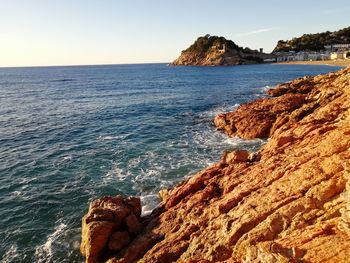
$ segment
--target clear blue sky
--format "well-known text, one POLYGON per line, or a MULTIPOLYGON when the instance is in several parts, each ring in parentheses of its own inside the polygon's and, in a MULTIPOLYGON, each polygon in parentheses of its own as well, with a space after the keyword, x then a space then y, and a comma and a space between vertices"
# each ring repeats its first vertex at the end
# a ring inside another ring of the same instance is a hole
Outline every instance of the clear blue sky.
POLYGON ((263 47, 265 51, 271 51, 279 39, 289 39, 303 34, 335 30, 350 26, 350 0, 331 1, 319 0, 296 0, 292 1, 270 0, 246 0, 242 1, 226 0, 217 1, 211 0, 74 0, 0 0, 0 66, 61 65, 168 62, 174 59, 199 36, 207 34, 224 36, 240 45, 256 49, 263 47))

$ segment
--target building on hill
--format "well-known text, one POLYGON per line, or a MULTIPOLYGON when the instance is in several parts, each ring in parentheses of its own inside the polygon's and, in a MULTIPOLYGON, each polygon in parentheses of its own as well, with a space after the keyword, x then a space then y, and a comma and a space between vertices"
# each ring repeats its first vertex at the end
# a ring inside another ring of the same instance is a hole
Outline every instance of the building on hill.
POLYGON ((349 50, 350 48, 350 43, 346 44, 337 44, 325 45, 324 48, 328 51, 334 52, 335 51, 340 51, 349 50))
POLYGON ((222 49, 219 49, 220 54, 221 53, 225 53, 226 51, 226 46, 224 43, 222 46, 222 49))

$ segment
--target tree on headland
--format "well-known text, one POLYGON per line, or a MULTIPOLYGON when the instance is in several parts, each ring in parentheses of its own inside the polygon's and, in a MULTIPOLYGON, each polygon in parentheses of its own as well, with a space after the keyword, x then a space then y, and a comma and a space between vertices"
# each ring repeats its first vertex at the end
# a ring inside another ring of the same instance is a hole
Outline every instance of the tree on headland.
POLYGON ((233 42, 233 41, 225 39, 224 37, 212 36, 210 34, 206 34, 205 36, 198 37, 196 41, 187 49, 181 52, 206 52, 212 47, 216 47, 220 49, 225 45, 228 49, 242 49, 237 45, 233 42))

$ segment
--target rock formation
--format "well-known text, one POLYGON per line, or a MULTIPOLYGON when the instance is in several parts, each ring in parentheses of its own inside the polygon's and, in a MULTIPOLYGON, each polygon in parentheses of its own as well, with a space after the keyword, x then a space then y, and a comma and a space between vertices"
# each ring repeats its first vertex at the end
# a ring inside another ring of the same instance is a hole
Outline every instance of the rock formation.
POLYGON ((101 199, 91 204, 89 213, 83 218, 83 231, 82 250, 87 256, 87 262, 106 261, 110 263, 124 262, 272 262, 349 262, 350 248, 349 218, 350 204, 349 191, 350 167, 350 68, 326 75, 300 79, 280 85, 268 93, 273 96, 243 105, 234 112, 221 115, 215 119, 216 125, 230 136, 240 136, 244 138, 269 137, 268 141, 256 154, 243 151, 225 152, 220 161, 181 183, 172 189, 162 191, 163 203, 148 218, 139 218, 139 205, 130 207, 123 200, 122 209, 112 203, 113 198, 101 199), (143 224, 138 235, 121 222, 132 212, 143 224), (124 207, 128 207, 128 213, 121 213, 124 207), (137 212, 133 212, 133 207, 137 207, 137 212))
POLYGON ((138 234, 142 228, 142 225, 140 221, 141 209, 141 203, 139 198, 132 197, 124 198, 120 196, 114 197, 105 197, 94 201, 90 206, 88 214, 83 217, 82 224, 82 233, 81 252, 86 258, 86 262, 99 262, 109 258, 108 257, 111 253, 119 251, 130 243, 131 238, 138 234))
POLYGON ((224 37, 220 37, 207 35, 206 36, 200 37, 188 48, 181 53, 180 57, 170 64, 176 66, 180 66, 178 65, 186 66, 190 65, 203 66, 233 65, 262 63, 265 58, 270 58, 272 55, 265 54, 256 50, 252 50, 248 48, 244 48, 240 47, 230 40, 226 40, 224 37))

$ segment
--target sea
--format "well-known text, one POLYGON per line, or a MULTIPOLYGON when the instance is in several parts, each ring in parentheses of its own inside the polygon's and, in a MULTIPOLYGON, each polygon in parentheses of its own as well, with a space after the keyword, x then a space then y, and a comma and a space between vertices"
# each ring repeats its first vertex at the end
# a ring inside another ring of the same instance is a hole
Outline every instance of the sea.
POLYGON ((135 195, 141 197, 144 215, 150 213, 159 203, 158 193, 160 189, 172 187, 185 178, 218 161, 224 150, 245 149, 257 151, 266 140, 244 140, 237 138, 229 138, 214 128, 213 119, 216 114, 233 110, 243 103, 266 96, 265 91, 279 83, 307 75, 315 75, 338 70, 339 67, 312 65, 282 65, 272 64, 225 67, 172 67, 165 64, 137 64, 129 65, 72 66, 60 67, 0 68, 0 262, 84 262, 79 252, 82 216, 87 212, 89 204, 94 199, 108 195, 135 195))

